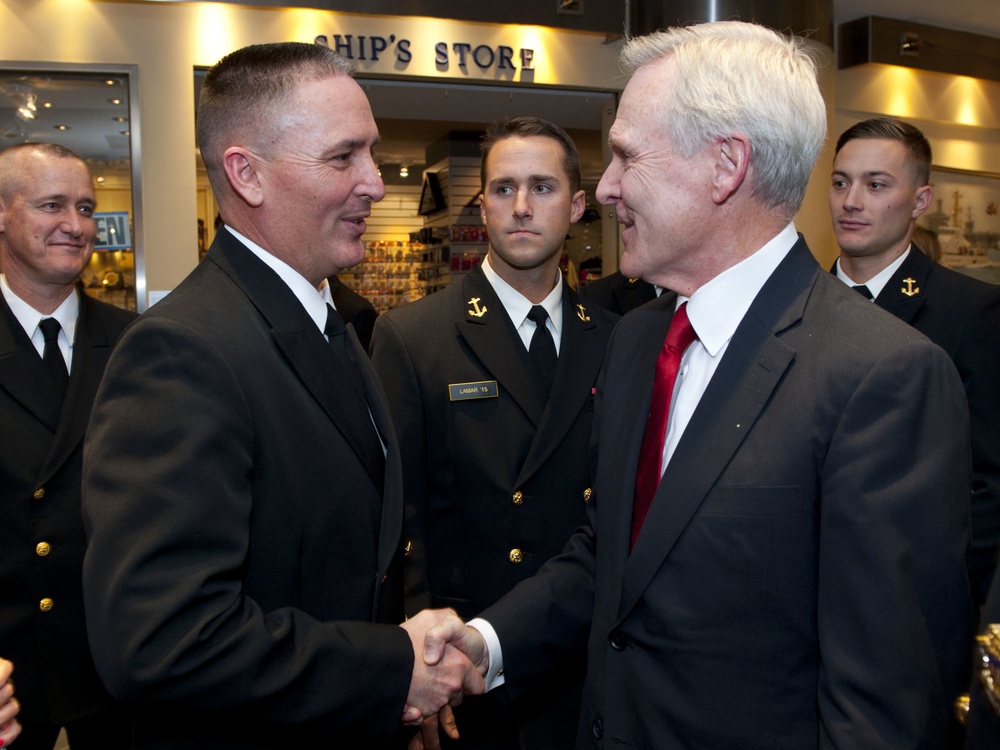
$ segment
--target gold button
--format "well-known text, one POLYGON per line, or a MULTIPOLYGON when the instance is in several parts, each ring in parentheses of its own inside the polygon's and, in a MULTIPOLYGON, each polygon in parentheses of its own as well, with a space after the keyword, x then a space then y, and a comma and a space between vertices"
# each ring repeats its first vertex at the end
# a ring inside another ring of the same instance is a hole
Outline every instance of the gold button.
POLYGON ((51 547, 48 542, 39 542, 36 546, 36 554, 41 557, 47 556, 51 552, 51 547))
POLYGON ((45 487, 41 487, 37 489, 31 494, 34 500, 40 500, 44 498, 45 494, 45 487))
POLYGON ((413 545, 412 541, 408 540, 405 544, 404 549, 404 556, 409 557, 412 552, 413 545))
POLYGON ((52 598, 43 598, 39 603, 39 609, 43 612, 47 612, 52 609, 54 604, 52 598))
POLYGON ((592 496, 592 489, 588 487, 583 492, 583 501, 588 504, 592 496))
POLYGON ((520 491, 515 491, 512 497, 512 501, 514 505, 518 505, 518 506, 522 504, 524 499, 523 493, 520 491))
POLYGON ((509 556, 510 562, 514 564, 520 564, 523 560, 523 555, 521 549, 515 548, 510 551, 509 556))

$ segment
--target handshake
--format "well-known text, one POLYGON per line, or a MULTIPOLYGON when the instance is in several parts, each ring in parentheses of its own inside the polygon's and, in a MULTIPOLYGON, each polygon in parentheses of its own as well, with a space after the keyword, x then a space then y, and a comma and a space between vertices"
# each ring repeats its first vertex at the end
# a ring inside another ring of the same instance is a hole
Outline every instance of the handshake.
POLYGON ((452 609, 424 610, 401 625, 410 637, 414 652, 413 674, 402 719, 404 725, 417 726, 425 719, 437 716, 444 708, 459 704, 464 694, 482 694, 486 688, 484 678, 489 665, 489 655, 485 640, 477 630, 466 625, 452 609))

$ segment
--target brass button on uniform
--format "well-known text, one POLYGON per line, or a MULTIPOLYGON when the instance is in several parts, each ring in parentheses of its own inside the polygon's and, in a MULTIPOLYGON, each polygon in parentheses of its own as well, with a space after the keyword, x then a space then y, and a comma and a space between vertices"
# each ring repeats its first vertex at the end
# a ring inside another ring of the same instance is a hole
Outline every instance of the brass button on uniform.
POLYGON ((520 564, 523 560, 523 555, 521 549, 515 548, 510 551, 509 555, 509 559, 511 563, 516 564, 520 564))
POLYGON ((518 506, 523 503, 524 499, 523 493, 520 491, 515 491, 512 497, 512 503, 518 506))
POLYGON ((411 556, 413 544, 411 540, 407 540, 404 547, 404 556, 407 557, 411 556))
POLYGON ((49 543, 42 541, 44 542, 39 542, 36 546, 36 554, 41 557, 47 556, 51 551, 51 547, 49 543))
POLYGON ((44 612, 48 612, 53 608, 54 604, 53 600, 47 597, 42 599, 39 603, 39 607, 40 611, 44 612))
POLYGON ((45 487, 41 487, 37 489, 31 494, 34 500, 40 500, 44 498, 45 494, 45 487))
POLYGON ((588 504, 592 496, 592 488, 588 487, 583 492, 583 501, 588 504))

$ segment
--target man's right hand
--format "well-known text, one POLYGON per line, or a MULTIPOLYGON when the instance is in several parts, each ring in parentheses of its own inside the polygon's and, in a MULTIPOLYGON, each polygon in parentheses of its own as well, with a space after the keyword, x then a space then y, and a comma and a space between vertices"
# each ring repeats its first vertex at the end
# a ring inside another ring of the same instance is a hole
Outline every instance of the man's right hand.
POLYGON ((485 671, 485 666, 480 670, 459 648, 450 646, 445 639, 453 635, 460 645, 475 646, 466 643, 469 637, 462 634, 462 630, 465 626, 453 610, 425 610, 400 625, 410 636, 414 652, 414 668, 402 722, 409 725, 419 724, 424 718, 435 715, 446 705, 458 705, 464 693, 476 694, 484 692, 485 685, 482 675, 485 671), (432 658, 428 659, 427 633, 432 630, 437 633, 430 650, 432 658))

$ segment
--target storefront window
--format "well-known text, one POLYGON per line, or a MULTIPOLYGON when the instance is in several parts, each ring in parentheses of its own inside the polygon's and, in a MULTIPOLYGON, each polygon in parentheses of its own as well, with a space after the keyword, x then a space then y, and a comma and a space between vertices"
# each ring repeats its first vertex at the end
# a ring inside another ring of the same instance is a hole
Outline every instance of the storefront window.
POLYGON ((145 306, 145 274, 142 246, 139 185, 138 130, 135 66, 77 66, 56 64, 0 62, 0 148, 24 142, 55 142, 70 148, 85 160, 93 174, 97 208, 98 236, 93 257, 81 276, 83 286, 89 295, 123 308, 141 311, 145 306))

